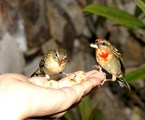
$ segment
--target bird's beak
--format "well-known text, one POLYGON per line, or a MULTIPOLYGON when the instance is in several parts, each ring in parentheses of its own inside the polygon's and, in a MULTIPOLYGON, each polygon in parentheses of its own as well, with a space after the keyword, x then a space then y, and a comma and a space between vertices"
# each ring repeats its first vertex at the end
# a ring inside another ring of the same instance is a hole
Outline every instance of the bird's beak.
POLYGON ((98 46, 96 43, 93 43, 89 45, 91 46, 89 47, 96 48, 97 50, 98 46))
POLYGON ((62 59, 60 58, 59 57, 58 62, 58 63, 60 67, 62 63, 62 59))

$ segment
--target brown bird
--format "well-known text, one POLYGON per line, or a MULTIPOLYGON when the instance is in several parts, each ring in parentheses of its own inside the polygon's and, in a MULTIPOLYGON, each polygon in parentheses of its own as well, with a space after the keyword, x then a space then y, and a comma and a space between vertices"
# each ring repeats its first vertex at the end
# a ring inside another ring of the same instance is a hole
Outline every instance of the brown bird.
POLYGON ((58 74, 62 72, 65 67, 67 63, 67 51, 64 49, 55 49, 57 50, 53 50, 47 51, 49 52, 45 54, 41 60, 39 64, 39 68, 37 69, 36 70, 31 76, 31 77, 40 75, 44 75, 45 77, 49 79, 50 78, 49 75, 58 74))
MULTIPOLYGON (((119 83, 121 87, 122 87, 126 86, 129 90, 130 88, 130 87, 128 83, 127 82, 124 77, 125 75, 125 69, 123 64, 123 60, 121 55, 118 51, 109 41, 102 39, 97 39, 94 44, 90 44, 90 46, 96 49, 96 59, 99 65, 109 73, 113 76, 112 77, 111 81, 116 81, 116 79, 119 83)), ((109 79, 105 79, 102 83, 103 85, 105 81, 109 81, 109 79)))

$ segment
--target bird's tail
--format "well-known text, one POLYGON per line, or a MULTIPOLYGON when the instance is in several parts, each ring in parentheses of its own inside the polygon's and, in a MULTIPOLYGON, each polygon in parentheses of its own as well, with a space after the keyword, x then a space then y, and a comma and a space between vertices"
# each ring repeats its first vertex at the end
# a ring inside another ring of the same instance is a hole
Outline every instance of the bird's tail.
POLYGON ((39 67, 37 70, 36 68, 36 71, 29 77, 37 76, 41 74, 41 71, 39 67))
POLYGON ((121 77, 118 78, 118 82, 121 87, 126 87, 130 90, 131 89, 129 85, 125 79, 125 78, 121 76, 121 77))

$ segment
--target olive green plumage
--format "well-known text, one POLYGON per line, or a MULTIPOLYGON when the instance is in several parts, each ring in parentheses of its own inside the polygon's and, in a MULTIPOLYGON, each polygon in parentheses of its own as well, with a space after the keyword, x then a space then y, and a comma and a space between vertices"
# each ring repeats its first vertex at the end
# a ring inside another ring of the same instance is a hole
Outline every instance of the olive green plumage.
POLYGON ((49 75, 58 74, 63 71, 63 70, 65 67, 67 63, 67 51, 64 49, 56 49, 54 50, 49 50, 48 53, 45 54, 42 58, 39 64, 39 68, 37 69, 36 70, 31 76, 31 77, 40 75, 47 76, 45 77, 49 78, 49 75))

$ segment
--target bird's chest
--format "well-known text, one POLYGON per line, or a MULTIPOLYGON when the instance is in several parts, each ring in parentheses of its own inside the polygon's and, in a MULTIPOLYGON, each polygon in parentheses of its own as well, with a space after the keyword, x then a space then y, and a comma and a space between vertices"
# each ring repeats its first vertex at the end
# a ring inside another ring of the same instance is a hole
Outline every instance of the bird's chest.
POLYGON ((97 61, 102 61, 106 63, 108 60, 108 59, 110 56, 109 52, 105 50, 99 49, 97 49, 96 52, 96 57, 97 61))
POLYGON ((119 69, 121 68, 119 60, 114 56, 114 54, 109 53, 106 51, 100 50, 96 52, 96 57, 97 61, 104 69, 110 73, 119 74, 120 74, 121 70, 119 69))
POLYGON ((63 66, 59 66, 58 62, 57 62, 53 60, 50 62, 45 62, 44 68, 43 68, 45 72, 45 73, 50 74, 57 74, 62 71, 64 67, 63 66))
POLYGON ((107 67, 112 59, 113 58, 112 54, 111 54, 107 51, 106 50, 98 49, 96 52, 96 59, 99 64, 103 67, 107 67))

